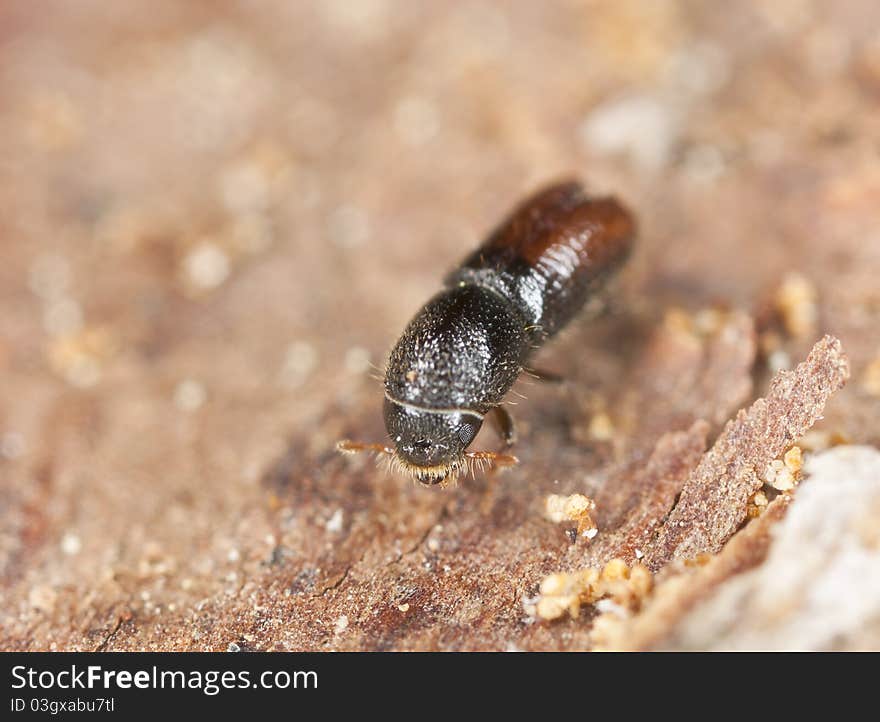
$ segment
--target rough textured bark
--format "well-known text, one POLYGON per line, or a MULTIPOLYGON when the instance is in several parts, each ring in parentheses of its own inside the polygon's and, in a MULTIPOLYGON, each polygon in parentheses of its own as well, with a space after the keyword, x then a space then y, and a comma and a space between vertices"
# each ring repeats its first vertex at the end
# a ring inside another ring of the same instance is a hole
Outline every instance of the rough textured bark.
POLYGON ((839 340, 826 336, 813 349, 807 359, 792 372, 782 372, 773 380, 768 394, 727 424, 721 435, 685 483, 678 502, 646 554, 646 562, 657 570, 673 559, 689 559, 705 553, 717 553, 746 519, 748 501, 764 484, 761 477, 768 464, 780 456, 806 433, 820 417, 831 394, 843 387, 849 376, 849 364, 842 352, 839 340))
MULTIPOLYGON (((373 3, 184 3, 163 1, 123 4, 4 4, 0 11, 0 541, 0 649, 588 649, 594 612, 552 624, 536 623, 524 610, 544 575, 644 553, 670 511, 687 526, 664 536, 662 557, 717 549, 742 516, 745 468, 724 470, 732 486, 709 486, 711 459, 729 460, 740 442, 717 434, 739 409, 764 396, 777 369, 794 366, 826 332, 841 338, 854 380, 830 401, 817 428, 826 442, 880 443, 877 200, 879 193, 876 39, 880 5, 866 1, 799 5, 796 19, 777 3, 699 4, 620 2, 601 8, 573 4, 373 3), (332 450, 338 438, 382 441, 381 386, 372 378, 406 322, 515 201, 547 180, 581 176, 592 193, 614 193, 637 212, 641 236, 603 317, 574 323, 535 360, 567 379, 562 386, 525 381, 515 390, 519 467, 492 479, 478 477, 446 491, 425 489, 332 450), (599 534, 589 543, 543 517, 546 495, 576 492, 595 498, 599 534), (705 519, 682 515, 710 487, 712 511, 705 519)), ((791 411, 793 435, 829 390, 796 376, 805 404, 791 411)), ((689 631, 682 615, 657 644, 737 644, 689 631)))

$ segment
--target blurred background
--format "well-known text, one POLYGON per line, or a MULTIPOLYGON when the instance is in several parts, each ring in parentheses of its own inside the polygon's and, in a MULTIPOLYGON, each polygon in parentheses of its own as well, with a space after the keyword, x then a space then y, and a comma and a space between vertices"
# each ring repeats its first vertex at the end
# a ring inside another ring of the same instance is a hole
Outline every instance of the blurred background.
MULTIPOLYGON (((825 421, 853 441, 880 442, 880 226, 880 5, 870 0, 710 3, 682 1, 416 2, 341 0, 326 2, 156 2, 6 2, 0 8, 0 611, 3 648, 177 648, 370 646, 370 630, 349 643, 342 637, 356 615, 334 611, 310 633, 280 614, 272 624, 249 617, 266 582, 266 560, 290 554, 272 594, 334 589, 340 582, 338 537, 360 523, 386 545, 359 560, 370 565, 418 530, 403 517, 369 522, 375 482, 417 516, 438 503, 399 479, 347 484, 331 445, 341 436, 381 440, 380 387, 372 378, 405 323, 439 286, 442 277, 524 193, 561 176, 579 176, 594 192, 618 194, 640 217, 640 244, 622 285, 628 304, 652 319, 672 305, 692 310, 712 305, 743 309, 759 320, 785 292, 808 305, 783 342, 769 334, 760 352, 772 371, 792 365, 824 330, 840 335, 853 363, 854 379, 825 421), (267 491, 265 479, 282 459, 297 491, 267 491)), ((554 363, 571 374, 590 362, 569 348, 554 363)))

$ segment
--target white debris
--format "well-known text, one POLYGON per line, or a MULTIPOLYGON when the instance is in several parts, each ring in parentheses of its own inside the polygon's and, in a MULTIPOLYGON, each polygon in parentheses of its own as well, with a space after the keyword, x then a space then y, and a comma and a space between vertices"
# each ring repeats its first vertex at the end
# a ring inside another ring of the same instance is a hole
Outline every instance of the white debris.
POLYGON ((288 347, 280 373, 280 380, 282 384, 291 388, 299 387, 306 381, 318 364, 318 353, 314 346, 307 342, 294 342, 288 347))
POLYGON ((633 95, 607 101, 595 108, 583 121, 579 131, 581 139, 589 151, 605 155, 624 154, 637 165, 650 170, 662 168, 669 160, 679 132, 678 112, 669 104, 649 95, 633 95))
POLYGON ((785 351, 781 349, 778 349, 769 354, 767 361, 768 369, 774 374, 783 370, 788 370, 792 368, 792 363, 791 356, 785 351))
POLYGON ((61 549, 64 554, 70 556, 78 554, 81 550, 82 546, 80 538, 76 535, 72 533, 67 533, 62 537, 61 544, 61 549))
POLYGON ((174 403, 180 409, 184 411, 191 412, 200 408, 206 402, 207 394, 205 387, 198 381, 191 379, 185 379, 176 386, 174 393, 174 403))
POLYGON ((183 264, 185 274, 188 281, 194 286, 200 289, 209 290, 219 286, 229 277, 231 269, 230 259, 224 250, 214 243, 210 242, 201 242, 185 258, 183 264))
POLYGON ((326 523, 325 526, 326 530, 331 533, 337 533, 341 532, 343 528, 344 514, 342 508, 338 508, 326 523))
POLYGON ((685 648, 802 650, 859 649, 876 644, 880 634, 877 622, 880 617, 880 502, 880 450, 864 446, 839 446, 807 458, 804 480, 784 519, 776 525, 772 544, 764 564, 725 583, 717 592, 694 610, 675 634, 676 644, 685 648))

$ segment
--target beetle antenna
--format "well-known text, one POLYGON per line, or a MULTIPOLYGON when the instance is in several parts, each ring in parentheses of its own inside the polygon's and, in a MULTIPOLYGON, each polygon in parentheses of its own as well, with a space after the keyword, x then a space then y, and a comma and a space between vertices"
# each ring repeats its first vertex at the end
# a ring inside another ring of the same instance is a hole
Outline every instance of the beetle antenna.
POLYGON ((473 452, 465 452, 465 457, 479 466, 482 472, 484 465, 494 466, 500 469, 507 468, 517 465, 519 462, 518 458, 512 455, 488 451, 477 451, 473 452))
POLYGON ((395 451, 391 448, 377 443, 368 443, 356 442, 349 440, 343 440, 336 443, 336 448, 338 452, 349 454, 365 452, 370 452, 383 455, 393 456, 395 451))

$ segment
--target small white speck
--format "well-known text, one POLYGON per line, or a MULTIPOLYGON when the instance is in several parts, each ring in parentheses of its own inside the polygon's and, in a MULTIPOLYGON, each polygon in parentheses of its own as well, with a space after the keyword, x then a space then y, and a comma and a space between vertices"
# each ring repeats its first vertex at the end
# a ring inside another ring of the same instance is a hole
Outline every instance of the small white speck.
POLYGON ((588 539, 593 539, 598 533, 598 529, 594 527, 584 531, 581 535, 588 539))
POLYGON ((184 411, 191 412, 200 408, 206 402, 207 394, 205 387, 198 381, 191 379, 185 379, 176 386, 174 393, 174 403, 180 409, 184 411))
POLYGON ((427 546, 430 552, 436 552, 440 549, 440 544, 438 540, 434 538, 428 539, 427 546))
POLYGON ((293 388, 301 386, 318 365, 318 353, 314 346, 306 342, 295 342, 288 347, 280 374, 281 383, 288 387, 293 388))
POLYGON ((772 352, 768 357, 767 362, 768 368, 771 372, 775 373, 782 370, 787 370, 791 368, 792 364, 790 355, 785 351, 780 349, 772 352))
POLYGON ((344 362, 346 371, 351 374, 362 374, 368 372, 370 368, 370 355, 368 351, 361 347, 352 347, 346 352, 344 362))
POLYGON ((72 533, 66 533, 61 540, 61 548, 63 553, 69 556, 77 555, 81 550, 81 541, 79 537, 72 533))
POLYGON ((19 432, 13 431, 4 433, 0 439, 0 455, 7 459, 12 460, 19 458, 24 454, 26 448, 24 438, 19 432))
POLYGON ((202 289, 212 289, 219 286, 228 278, 231 268, 230 260, 225 251, 215 244, 210 242, 203 242, 196 246, 184 259, 184 269, 187 279, 195 286, 202 289))
POLYGON ((349 620, 347 615, 341 615, 335 622, 335 633, 340 634, 348 628, 349 624, 349 620))
POLYGON ((241 646, 234 642, 230 642, 228 645, 227 650, 229 652, 236 653, 241 651, 241 646))
POLYGON ((627 610, 621 605, 611 599, 599 599, 595 604, 595 608, 602 613, 610 613, 620 617, 623 617, 627 616, 627 610))
POLYGON ((343 510, 339 507, 325 524, 326 530, 331 533, 338 533, 342 531, 344 517, 343 510))
POLYGON ((238 549, 233 548, 229 550, 227 556, 227 560, 234 563, 240 560, 240 553, 238 549))
POLYGON ((644 552, 640 549, 635 549, 635 555, 636 559, 640 559, 644 557, 644 552))
POLYGON ((403 603, 398 605, 398 610, 401 612, 406 613, 410 608, 410 604, 408 603, 403 603))
POLYGON ((637 165, 650 169, 657 169, 665 165, 669 159, 679 130, 678 114, 673 107, 655 98, 640 95, 614 99, 600 105, 591 112, 582 123, 579 132, 582 141, 590 151, 604 155, 625 154, 637 165))

